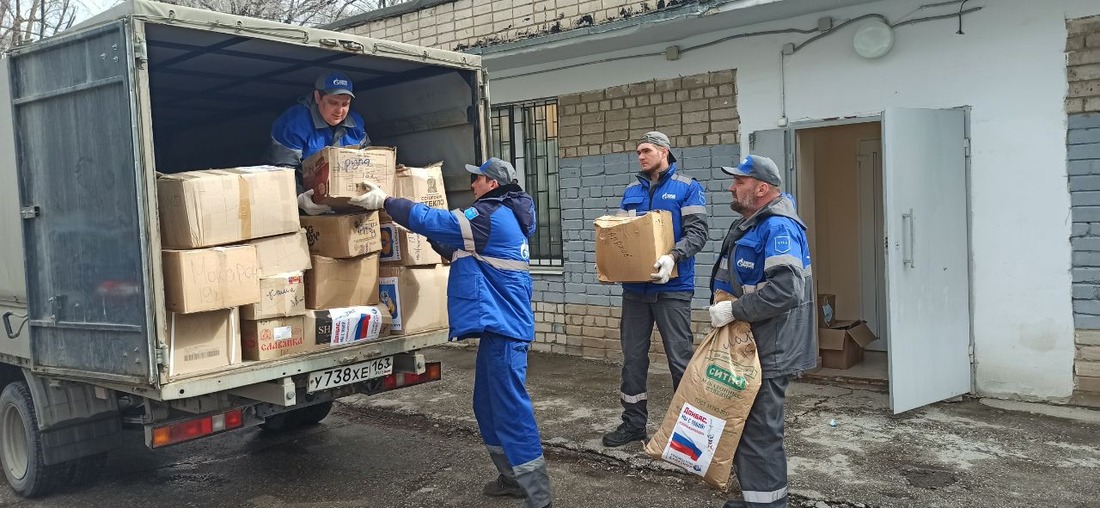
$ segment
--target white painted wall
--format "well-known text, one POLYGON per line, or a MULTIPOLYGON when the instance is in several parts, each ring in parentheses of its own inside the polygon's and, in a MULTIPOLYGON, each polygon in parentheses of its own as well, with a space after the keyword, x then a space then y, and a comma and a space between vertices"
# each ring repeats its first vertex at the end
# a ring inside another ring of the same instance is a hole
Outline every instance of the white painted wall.
MULTIPOLYGON (((975 341, 977 391, 982 395, 1056 400, 1068 397, 1072 389, 1074 346, 1071 296, 1070 204, 1066 176, 1066 116, 1062 107, 1067 87, 1065 63, 1065 19, 1100 14, 1100 2, 1089 0, 1051 0, 1039 2, 985 0, 967 2, 967 8, 983 5, 984 9, 963 19, 964 36, 956 35, 956 18, 898 27, 893 52, 876 61, 861 60, 851 48, 852 26, 822 39, 787 58, 786 116, 792 121, 875 114, 888 107, 944 108, 971 106, 972 167, 971 177, 973 325, 975 341)), ((806 35, 786 34, 739 39, 684 54, 679 61, 669 62, 660 57, 622 60, 513 78, 507 76, 541 69, 537 66, 521 69, 491 69, 490 92, 494 103, 555 96, 627 83, 736 68, 743 147, 754 130, 775 128, 781 115, 779 57, 783 43, 807 40, 806 35)), ((946 11, 917 11, 923 0, 881 2, 828 12, 839 20, 877 12, 894 21, 946 11)), ((721 33, 702 34, 679 42, 682 47, 732 34, 778 28, 815 26, 818 14, 721 33)), ((661 50, 662 45, 588 57, 592 60, 661 50)))

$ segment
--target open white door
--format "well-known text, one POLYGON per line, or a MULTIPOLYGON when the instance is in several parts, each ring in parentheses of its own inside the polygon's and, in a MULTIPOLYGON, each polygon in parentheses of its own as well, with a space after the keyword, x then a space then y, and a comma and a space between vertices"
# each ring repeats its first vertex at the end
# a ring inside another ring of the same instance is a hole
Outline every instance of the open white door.
POLYGON ((891 406, 895 414, 969 392, 971 387, 967 199, 964 112, 957 110, 887 109, 883 116, 884 190, 889 346, 889 379, 891 406))

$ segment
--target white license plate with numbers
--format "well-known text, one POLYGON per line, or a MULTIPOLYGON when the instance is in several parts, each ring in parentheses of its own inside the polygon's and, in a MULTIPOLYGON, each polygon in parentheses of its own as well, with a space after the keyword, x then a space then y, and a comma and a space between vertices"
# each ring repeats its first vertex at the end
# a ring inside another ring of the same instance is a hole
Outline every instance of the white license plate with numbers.
POLYGON ((333 368, 311 373, 308 379, 307 393, 318 391, 364 381, 388 375, 393 372, 393 357, 385 357, 347 366, 333 368))

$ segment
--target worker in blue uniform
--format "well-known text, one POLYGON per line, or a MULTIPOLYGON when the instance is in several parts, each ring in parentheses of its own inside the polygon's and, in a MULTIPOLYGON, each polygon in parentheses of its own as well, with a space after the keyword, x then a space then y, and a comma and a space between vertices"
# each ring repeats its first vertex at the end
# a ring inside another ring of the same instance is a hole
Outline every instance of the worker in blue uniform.
POLYGON ((476 362, 473 407, 480 432, 500 476, 483 487, 485 495, 524 498, 526 508, 543 508, 551 505, 550 483, 534 413, 525 385, 529 345, 535 336, 528 239, 535 231, 535 210, 532 198, 518 186, 516 170, 509 163, 497 158, 491 158, 479 166, 468 165, 475 202, 465 210, 445 211, 401 198, 389 197, 373 183, 366 182, 367 193, 352 199, 350 203, 369 210, 384 209, 399 224, 428 238, 434 249, 451 261, 448 288, 448 308, 451 338, 458 340, 475 337, 480 338, 476 362))

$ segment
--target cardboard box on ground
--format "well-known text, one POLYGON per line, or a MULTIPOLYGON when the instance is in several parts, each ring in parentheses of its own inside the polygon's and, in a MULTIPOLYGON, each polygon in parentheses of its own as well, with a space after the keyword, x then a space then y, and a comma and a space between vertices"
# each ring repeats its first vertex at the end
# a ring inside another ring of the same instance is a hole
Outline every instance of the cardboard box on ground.
POLYGON ((367 180, 374 182, 388 195, 393 196, 396 161, 396 148, 389 147, 349 148, 326 147, 304 160, 302 164, 303 183, 306 188, 314 191, 312 198, 315 203, 328 205, 334 209, 344 211, 361 211, 361 209, 349 204, 349 199, 365 193, 363 182, 367 180))
POLYGON ((333 258, 348 258, 370 254, 382 250, 382 241, 379 228, 379 211, 330 215, 306 216, 301 217, 302 224, 305 229, 308 247, 311 254, 333 258))
POLYGON ((831 294, 818 294, 818 342, 820 363, 821 367, 836 369, 848 369, 862 361, 865 347, 877 338, 864 320, 835 320, 836 311, 835 302, 835 296, 831 294))
POLYGON ((392 334, 411 334, 426 331, 448 328, 447 291, 449 267, 440 264, 430 267, 384 267, 380 268, 379 287, 379 295, 382 307, 389 311, 392 318, 392 334))
MULTIPOLYGON (((646 212, 641 215, 605 215, 594 220, 596 239, 596 268, 599 282, 647 282, 651 280, 650 275, 656 271, 653 267, 659 257, 670 252, 675 245, 671 212, 664 210, 646 212)), ((678 276, 678 268, 674 266, 671 277, 678 276)))

